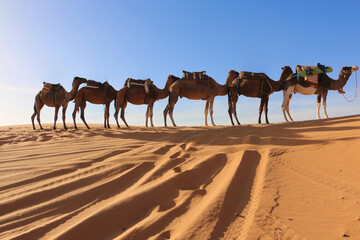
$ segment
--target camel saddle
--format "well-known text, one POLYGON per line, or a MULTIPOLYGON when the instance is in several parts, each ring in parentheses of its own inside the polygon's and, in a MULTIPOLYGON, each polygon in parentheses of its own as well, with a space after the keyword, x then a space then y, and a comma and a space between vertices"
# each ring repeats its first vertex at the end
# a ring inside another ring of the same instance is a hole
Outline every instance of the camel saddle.
POLYGON ((150 78, 143 80, 139 79, 135 79, 129 78, 126 81, 124 87, 125 85, 128 89, 129 88, 137 86, 143 87, 146 93, 149 93, 149 90, 151 86, 153 83, 150 78))
POLYGON ((319 82, 319 75, 317 74, 312 74, 313 69, 319 68, 316 66, 305 66, 297 65, 296 68, 296 72, 299 73, 305 71, 308 73, 306 77, 303 78, 305 78, 305 82, 310 83, 312 85, 313 85, 317 86, 319 82))
POLYGON ((257 73, 244 71, 240 71, 239 76, 240 79, 257 80, 264 79, 266 75, 264 74, 266 73, 257 73))
POLYGON ((49 83, 45 82, 43 82, 43 87, 41 91, 41 92, 45 94, 48 93, 53 90, 54 91, 60 90, 59 89, 63 86, 60 83, 56 84, 49 83))
POLYGON ((188 79, 203 80, 208 80, 209 78, 207 74, 206 76, 206 71, 196 72, 192 72, 184 71, 183 69, 183 74, 182 78, 184 79, 188 79))
POLYGON ((264 73, 257 73, 244 71, 240 71, 239 73, 239 77, 237 83, 237 88, 239 92, 240 90, 241 79, 252 80, 256 80, 260 81, 260 84, 258 92, 258 97, 261 97, 263 93, 264 89, 264 83, 268 86, 269 86, 271 92, 273 91, 270 82, 269 84, 269 80, 270 78, 264 73))
POLYGON ((86 87, 89 88, 95 88, 95 89, 99 88, 105 84, 107 82, 102 83, 97 81, 92 80, 88 80, 87 83, 86 87))

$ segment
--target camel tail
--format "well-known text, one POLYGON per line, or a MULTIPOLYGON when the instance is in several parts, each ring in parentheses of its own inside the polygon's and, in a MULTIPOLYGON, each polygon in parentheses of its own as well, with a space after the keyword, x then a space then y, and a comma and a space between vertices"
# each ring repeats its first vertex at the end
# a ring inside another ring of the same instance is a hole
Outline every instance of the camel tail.
POLYGON ((34 109, 35 114, 36 112, 36 102, 34 102, 34 108, 33 106, 34 109))
POLYGON ((116 111, 117 103, 117 94, 115 94, 114 101, 114 107, 116 111))

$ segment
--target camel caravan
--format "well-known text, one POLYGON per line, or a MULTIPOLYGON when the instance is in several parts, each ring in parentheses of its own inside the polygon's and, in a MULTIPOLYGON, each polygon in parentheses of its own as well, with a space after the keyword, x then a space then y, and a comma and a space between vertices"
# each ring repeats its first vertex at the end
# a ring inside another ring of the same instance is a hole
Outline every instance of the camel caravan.
POLYGON ((74 101, 75 105, 72 116, 75 130, 77 129, 76 120, 76 115, 80 107, 80 118, 88 129, 90 128, 85 119, 85 112, 86 102, 105 105, 104 116, 104 128, 110 128, 109 120, 110 114, 109 110, 111 102, 114 101, 115 112, 114 116, 119 129, 118 115, 121 108, 120 116, 125 125, 129 127, 125 117, 125 109, 128 102, 135 105, 147 105, 145 126, 148 127, 148 119, 153 128, 153 107, 155 102, 162 99, 168 98, 168 104, 163 112, 164 118, 164 125, 167 126, 167 115, 169 115, 173 125, 176 126, 173 114, 174 108, 179 98, 185 97, 194 100, 205 100, 205 125, 208 126, 207 116, 210 115, 211 124, 215 126, 213 118, 213 108, 215 96, 228 96, 228 112, 232 125, 234 125, 233 116, 239 126, 236 110, 236 104, 240 95, 261 99, 259 110, 258 124, 261 124, 261 114, 265 112, 265 120, 268 125, 268 104, 270 95, 274 92, 283 91, 283 102, 281 106, 285 121, 288 121, 287 115, 293 121, 289 111, 289 104, 294 92, 304 95, 317 95, 317 118, 320 119, 320 109, 321 99, 325 118, 329 118, 326 111, 326 98, 329 90, 338 90, 341 95, 345 93, 343 89, 351 75, 359 69, 357 66, 343 67, 340 72, 337 80, 330 78, 327 73, 332 72, 332 68, 319 64, 315 66, 297 66, 295 74, 289 66, 284 66, 279 80, 273 80, 264 73, 258 73, 230 70, 224 85, 218 83, 204 71, 198 72, 191 72, 183 71, 182 79, 173 75, 169 75, 163 89, 159 89, 150 78, 144 80, 128 78, 122 88, 117 92, 107 81, 103 83, 79 77, 74 77, 71 91, 67 92, 61 84, 53 84, 44 82, 42 90, 35 96, 34 112, 31 118, 33 129, 36 130, 34 120, 36 116, 41 130, 40 112, 43 106, 55 107, 55 112, 53 129, 56 129, 59 108, 62 107, 62 117, 64 129, 68 129, 65 122, 66 110, 69 102, 74 101), (86 85, 78 90, 82 83, 86 85))

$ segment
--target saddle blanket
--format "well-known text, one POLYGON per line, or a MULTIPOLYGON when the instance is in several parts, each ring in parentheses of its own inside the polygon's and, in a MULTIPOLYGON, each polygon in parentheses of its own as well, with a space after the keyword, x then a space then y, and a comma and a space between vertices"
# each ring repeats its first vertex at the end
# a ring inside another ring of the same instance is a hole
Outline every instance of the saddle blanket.
POLYGON ((208 78, 207 74, 206 76, 206 71, 196 72, 190 72, 183 70, 183 74, 182 78, 186 79, 207 80, 208 78))
POLYGON ((60 83, 56 84, 46 83, 48 82, 43 82, 43 87, 41 91, 41 92, 47 94, 45 93, 49 93, 52 89, 54 90, 58 90, 61 86, 61 84, 60 83))
POLYGON ((88 80, 87 83, 86 87, 89 88, 93 88, 97 89, 98 88, 102 85, 103 85, 103 83, 92 80, 88 80))
POLYGON ((125 86, 127 86, 127 88, 131 88, 131 86, 143 86, 145 90, 146 93, 149 93, 149 88, 152 84, 153 83, 150 78, 144 80, 128 78, 125 83, 125 86))
MULTIPOLYGON (((313 75, 308 75, 305 77, 305 81, 313 85, 318 85, 319 79, 319 75, 317 74, 311 74, 313 75)), ((312 72, 312 70, 317 68, 317 66, 305 66, 297 65, 296 68, 297 73, 300 73, 302 71, 312 72)))
POLYGON ((250 79, 257 80, 262 79, 266 76, 265 75, 264 73, 256 73, 252 72, 240 71, 239 74, 239 78, 242 79, 247 79, 252 80, 250 79))

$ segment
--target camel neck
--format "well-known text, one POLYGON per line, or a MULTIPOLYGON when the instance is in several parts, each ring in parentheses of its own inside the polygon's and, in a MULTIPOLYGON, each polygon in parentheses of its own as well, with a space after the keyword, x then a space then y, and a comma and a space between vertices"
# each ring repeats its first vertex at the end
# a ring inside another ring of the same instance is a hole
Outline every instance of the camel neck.
POLYGON ((222 85, 218 83, 214 80, 213 80, 216 86, 217 91, 217 95, 220 96, 222 96, 227 95, 228 91, 228 85, 227 81, 224 85, 222 85))
POLYGON ((154 84, 155 93, 156 91, 157 100, 166 98, 168 95, 168 90, 170 86, 171 81, 169 80, 168 79, 163 89, 161 89, 157 88, 154 84))
POLYGON ((324 80, 330 81, 330 86, 329 90, 339 90, 343 88, 346 84, 351 74, 347 73, 343 73, 342 70, 339 75, 339 76, 338 80, 331 79, 331 78, 326 75, 325 74, 326 78, 324 80))
POLYGON ((67 92, 65 89, 65 99, 68 101, 72 101, 75 97, 78 90, 79 84, 73 83, 72 86, 72 88, 70 92, 67 92))

